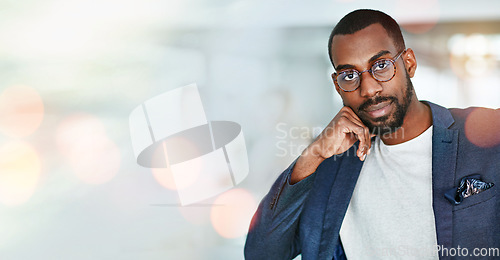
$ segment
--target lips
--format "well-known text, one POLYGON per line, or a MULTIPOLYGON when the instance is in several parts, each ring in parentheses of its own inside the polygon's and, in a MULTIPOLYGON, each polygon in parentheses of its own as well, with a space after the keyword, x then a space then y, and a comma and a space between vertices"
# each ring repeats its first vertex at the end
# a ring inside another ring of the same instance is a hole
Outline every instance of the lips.
POLYGON ((373 118, 376 118, 381 117, 386 115, 390 112, 391 108, 392 101, 386 101, 371 105, 363 110, 373 118))

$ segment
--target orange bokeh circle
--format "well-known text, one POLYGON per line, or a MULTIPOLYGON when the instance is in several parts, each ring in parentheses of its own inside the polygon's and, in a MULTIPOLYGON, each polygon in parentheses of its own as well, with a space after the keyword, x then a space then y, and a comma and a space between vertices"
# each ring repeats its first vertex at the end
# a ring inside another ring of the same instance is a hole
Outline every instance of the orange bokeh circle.
POLYGON ((41 171, 41 162, 37 151, 28 143, 20 141, 11 141, 0 146, 0 202, 6 205, 11 206, 22 204, 29 200, 29 199, 34 193, 40 177, 41 171))
POLYGON ((243 189, 234 189, 226 192, 217 197, 211 210, 211 221, 213 227, 220 236, 227 238, 237 238, 247 234, 251 219, 256 209, 257 205, 253 196, 247 191, 243 189))
POLYGON ((44 105, 42 99, 36 90, 30 87, 24 86, 14 86, 5 89, 0 95, 0 132, 10 137, 25 137, 35 132, 39 128, 44 116, 44 105))
POLYGON ((118 147, 106 134, 105 127, 102 121, 98 117, 88 114, 81 113, 74 114, 66 118, 57 126, 56 139, 59 150, 66 158, 73 171, 78 178, 84 182, 90 184, 102 184, 107 182, 114 178, 119 169, 121 161, 121 154, 118 147))
POLYGON ((465 127, 465 133, 468 140, 475 145, 481 147, 486 148, 495 146, 500 145, 500 109, 475 108, 468 116, 466 120, 465 127))

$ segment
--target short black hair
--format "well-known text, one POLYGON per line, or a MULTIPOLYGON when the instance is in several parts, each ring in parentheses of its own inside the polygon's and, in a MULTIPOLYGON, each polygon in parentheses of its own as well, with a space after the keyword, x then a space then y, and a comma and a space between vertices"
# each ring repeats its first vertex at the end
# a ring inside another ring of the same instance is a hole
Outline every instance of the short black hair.
POLYGON ((332 57, 332 40, 335 35, 344 35, 353 34, 373 24, 378 23, 384 28, 392 39, 397 49, 401 51, 405 49, 405 43, 398 23, 390 16, 378 10, 364 9, 360 9, 351 12, 342 18, 333 29, 330 35, 328 43, 328 52, 331 63, 335 67, 332 57))

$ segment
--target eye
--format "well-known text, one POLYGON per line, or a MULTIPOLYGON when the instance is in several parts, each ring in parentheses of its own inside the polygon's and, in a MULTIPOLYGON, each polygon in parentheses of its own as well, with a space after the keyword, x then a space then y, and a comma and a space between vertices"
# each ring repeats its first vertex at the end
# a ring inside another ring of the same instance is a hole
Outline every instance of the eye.
POLYGON ((340 74, 339 77, 342 81, 347 81, 345 82, 352 81, 353 81, 357 79, 358 77, 358 73, 355 71, 345 71, 340 74))
POLYGON ((372 71, 377 72, 383 71, 388 69, 392 64, 390 60, 380 60, 375 63, 372 68, 372 71))

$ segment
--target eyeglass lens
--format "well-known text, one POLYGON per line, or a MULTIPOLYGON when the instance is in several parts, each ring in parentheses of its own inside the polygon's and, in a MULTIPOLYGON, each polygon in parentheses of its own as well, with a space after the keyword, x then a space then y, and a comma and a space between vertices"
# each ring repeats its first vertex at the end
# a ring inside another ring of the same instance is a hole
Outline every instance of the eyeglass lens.
MULTIPOLYGON (((389 59, 384 59, 378 61, 374 63, 369 71, 373 78, 378 81, 383 82, 391 80, 395 73, 394 66, 394 62, 389 59)), ((353 69, 351 70, 342 71, 342 72, 338 74, 337 79, 337 83, 343 90, 348 91, 352 91, 358 88, 360 83, 360 78, 361 72, 353 69)))

